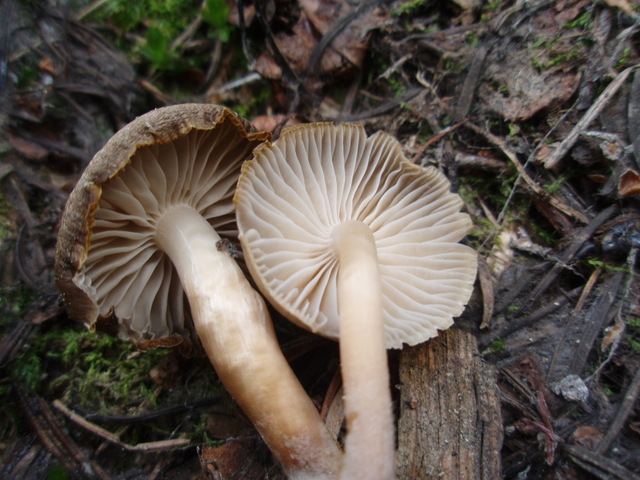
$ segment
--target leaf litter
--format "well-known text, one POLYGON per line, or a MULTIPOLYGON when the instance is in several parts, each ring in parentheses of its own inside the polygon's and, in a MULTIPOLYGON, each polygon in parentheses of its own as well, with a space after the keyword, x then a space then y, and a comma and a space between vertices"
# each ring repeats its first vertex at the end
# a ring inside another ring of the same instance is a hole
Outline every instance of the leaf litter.
MULTIPOLYGON (((503 478, 637 478, 640 467, 640 285, 638 277, 640 163, 638 15, 629 2, 542 1, 526 2, 439 2, 255 1, 229 11, 227 41, 208 23, 185 18, 183 36, 168 39, 191 64, 152 63, 122 43, 98 13, 116 0, 92 2, 43 2, 41 6, 6 0, 0 6, 0 103, 2 107, 0 165, 1 316, 2 473, 8 478, 29 478, 62 470, 72 478, 124 478, 132 473, 154 478, 276 478, 281 475, 253 430, 227 397, 210 405, 197 402, 222 394, 211 385, 195 387, 193 376, 174 373, 186 364, 214 377, 206 362, 169 353, 144 372, 148 398, 131 396, 131 403, 98 413, 98 405, 83 405, 53 352, 64 345, 55 340, 48 355, 36 347, 43 336, 66 338, 75 330, 57 303, 51 263, 57 223, 67 195, 90 158, 116 130, 144 111, 173 101, 217 101, 277 133, 287 123, 350 120, 396 135, 415 163, 435 165, 451 178, 476 226, 467 239, 483 259, 482 279, 467 310, 456 325, 476 334, 484 361, 497 367, 504 437, 500 458, 503 478), (167 451, 114 453, 119 446, 152 444, 168 440, 167 451)), ((312 337, 282 322, 277 324, 286 352, 309 392, 322 404, 337 370, 337 351, 333 343, 312 337)), ((128 35, 145 38, 144 24, 128 35)))

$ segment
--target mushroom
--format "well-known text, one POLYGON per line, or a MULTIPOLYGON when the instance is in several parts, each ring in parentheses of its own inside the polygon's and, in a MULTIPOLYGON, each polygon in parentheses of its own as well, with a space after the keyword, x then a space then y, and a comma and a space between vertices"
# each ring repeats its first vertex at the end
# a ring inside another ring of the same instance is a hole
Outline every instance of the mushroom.
POLYGON ((286 318, 312 331, 339 340, 347 432, 340 478, 373 480, 394 478, 394 431, 386 348, 400 348, 403 343, 415 345, 437 335, 438 330, 448 328, 462 311, 471 294, 476 273, 476 255, 471 248, 458 243, 472 226, 468 215, 460 212, 462 200, 450 191, 450 183, 436 168, 416 166, 405 159, 398 141, 381 131, 368 138, 361 125, 318 123, 286 128, 275 143, 266 142, 255 150, 253 159, 244 164, 234 199, 240 239, 250 273, 265 296, 286 318))
POLYGON ((136 119, 113 136, 89 164, 70 195, 61 222, 56 251, 56 281, 70 317, 92 329, 101 329, 141 345, 170 342, 187 344, 197 335, 223 384, 251 420, 290 478, 333 478, 337 470, 341 452, 281 352, 264 300, 250 285, 233 256, 233 241, 237 234, 232 197, 242 163, 269 134, 255 131, 250 124, 226 108, 213 105, 184 104, 158 109, 136 119))

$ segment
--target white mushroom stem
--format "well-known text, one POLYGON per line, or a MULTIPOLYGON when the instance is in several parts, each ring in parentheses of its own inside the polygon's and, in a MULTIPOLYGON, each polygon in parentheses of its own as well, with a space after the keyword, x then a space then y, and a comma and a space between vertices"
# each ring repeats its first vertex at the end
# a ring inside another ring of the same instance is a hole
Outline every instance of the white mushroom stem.
POLYGON ((156 243, 172 260, 188 298, 196 330, 219 378, 255 426, 290 478, 334 479, 340 459, 341 452, 327 430, 316 409, 290 368, 281 351, 264 301, 252 288, 235 261, 226 250, 219 251, 216 245, 220 237, 206 220, 191 207, 178 205, 165 213, 157 223, 156 243))
POLYGON ((341 358, 347 435, 345 441, 345 453, 339 479, 348 480, 385 480, 394 478, 394 430, 384 329, 381 286, 375 240, 369 227, 360 221, 346 221, 334 228, 332 233, 333 245, 339 261, 338 286, 338 309, 340 317, 340 354, 341 358))

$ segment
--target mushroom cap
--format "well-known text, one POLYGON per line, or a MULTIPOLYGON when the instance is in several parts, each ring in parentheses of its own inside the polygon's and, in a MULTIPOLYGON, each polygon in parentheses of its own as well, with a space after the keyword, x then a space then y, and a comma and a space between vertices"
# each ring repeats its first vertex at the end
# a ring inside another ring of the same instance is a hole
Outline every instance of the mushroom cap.
POLYGON ((281 313, 296 324, 333 339, 339 339, 339 318, 337 292, 338 259, 331 240, 332 230, 344 221, 356 220, 368 225, 375 239, 382 287, 386 343, 388 348, 400 348, 403 343, 415 345, 437 335, 438 330, 448 328, 463 310, 472 292, 477 266, 476 253, 469 247, 458 243, 471 228, 470 216, 460 212, 462 202, 459 196, 450 192, 450 182, 435 168, 418 166, 407 161, 397 140, 381 131, 369 137, 360 125, 319 123, 302 125, 283 130, 279 139, 273 143, 266 142, 254 151, 254 158, 244 164, 234 199, 240 239, 248 268, 262 292, 281 313))
POLYGON ((68 198, 59 229, 55 260, 56 282, 70 317, 92 329, 96 328, 146 346, 180 343, 182 338, 191 339, 195 337, 188 304, 177 273, 168 256, 157 248, 154 242, 155 224, 165 210, 175 204, 188 205, 200 212, 222 238, 235 239, 237 235, 232 197, 242 163, 255 147, 271 135, 265 132, 255 132, 251 125, 227 108, 204 104, 183 104, 156 109, 136 119, 116 133, 93 158, 68 198))

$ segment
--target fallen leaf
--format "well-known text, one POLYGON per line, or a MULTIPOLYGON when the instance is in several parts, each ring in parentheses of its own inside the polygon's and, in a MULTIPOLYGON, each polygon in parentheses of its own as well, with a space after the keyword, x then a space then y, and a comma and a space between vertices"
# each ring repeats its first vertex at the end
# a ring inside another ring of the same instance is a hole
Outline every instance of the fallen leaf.
POLYGON ((555 56, 564 55, 569 48, 566 41, 553 46, 556 50, 528 47, 524 45, 519 48, 513 45, 511 49, 504 49, 491 54, 487 61, 487 67, 483 77, 483 83, 478 90, 479 97, 487 103, 488 108, 498 113, 506 119, 513 122, 526 121, 544 109, 561 105, 575 93, 580 83, 581 74, 568 71, 571 67, 569 62, 565 65, 548 66, 542 70, 534 65, 532 59, 535 55, 537 63, 545 65, 550 64, 555 56))
POLYGON ((640 174, 632 169, 628 169, 621 175, 618 186, 618 190, 620 198, 627 198, 627 197, 640 194, 640 174))
POLYGON ((614 325, 609 327, 604 330, 604 336, 602 340, 600 348, 602 352, 607 352, 612 345, 617 345, 620 341, 621 337, 625 330, 625 326, 624 322, 619 322, 614 325))
POLYGON ((591 450, 595 448, 600 441, 603 435, 602 432, 595 427, 586 425, 577 428, 571 436, 572 442, 585 447, 591 450))
MULTIPOLYGON (((281 31, 274 34, 275 43, 291 70, 305 81, 305 85, 310 89, 317 89, 360 68, 364 59, 371 30, 381 25, 387 18, 387 13, 368 4, 363 4, 355 8, 343 0, 302 0, 300 3, 301 11, 297 21, 288 31, 281 31)), ((261 75, 273 79, 279 79, 284 75, 285 67, 279 64, 273 51, 265 51, 257 60, 254 67, 261 75)))

